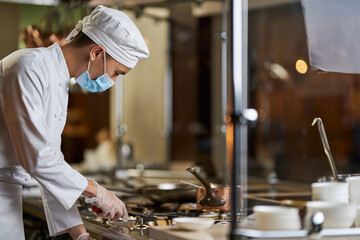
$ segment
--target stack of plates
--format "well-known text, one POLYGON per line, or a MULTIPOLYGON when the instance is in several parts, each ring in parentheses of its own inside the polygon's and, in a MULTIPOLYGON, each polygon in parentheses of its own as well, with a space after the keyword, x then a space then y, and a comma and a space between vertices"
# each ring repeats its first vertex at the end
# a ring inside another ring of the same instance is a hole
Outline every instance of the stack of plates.
POLYGON ((355 223, 355 227, 360 227, 360 205, 357 205, 356 208, 356 212, 355 223))
POLYGON ((360 176, 352 176, 354 177, 350 177, 346 178, 346 182, 350 185, 349 186, 350 202, 357 204, 360 204, 360 176))
POLYGON ((285 207, 279 206, 255 206, 253 209, 255 217, 256 227, 257 230, 267 231, 290 230, 300 230, 301 224, 299 214, 299 210, 296 208, 285 207))
POLYGON ((345 203, 349 203, 349 184, 346 182, 320 182, 316 183, 312 183, 312 200, 327 201, 345 203))
POLYGON ((312 215, 316 212, 322 212, 324 215, 324 219, 323 228, 350 228, 353 223, 355 219, 356 213, 356 205, 349 203, 330 202, 318 201, 311 201, 306 203, 307 213, 305 219, 305 228, 310 228, 310 220, 312 215))
POLYGON ((178 228, 187 230, 198 231, 204 230, 211 227, 214 224, 215 220, 211 219, 200 218, 196 217, 180 217, 178 218, 173 218, 172 221, 178 228))

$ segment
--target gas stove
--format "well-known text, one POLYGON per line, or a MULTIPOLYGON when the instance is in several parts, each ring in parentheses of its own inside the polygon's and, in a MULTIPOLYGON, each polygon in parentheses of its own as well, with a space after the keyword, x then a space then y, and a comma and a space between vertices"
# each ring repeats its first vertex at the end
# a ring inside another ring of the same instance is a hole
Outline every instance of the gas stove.
POLYGON ((105 220, 98 217, 93 213, 90 206, 79 208, 81 214, 84 220, 85 225, 90 224, 96 225, 98 230, 96 234, 101 235, 100 239, 114 239, 115 235, 119 239, 142 240, 149 239, 149 228, 153 226, 172 226, 173 224, 172 219, 179 217, 194 217, 215 219, 217 223, 221 223, 226 224, 230 223, 230 217, 229 213, 211 212, 204 212, 198 210, 195 203, 186 203, 182 204, 176 203, 164 203, 160 205, 150 203, 140 197, 123 200, 126 204, 129 216, 129 220, 125 222, 121 219, 114 221, 105 220), (109 237, 105 238, 107 234, 109 237))

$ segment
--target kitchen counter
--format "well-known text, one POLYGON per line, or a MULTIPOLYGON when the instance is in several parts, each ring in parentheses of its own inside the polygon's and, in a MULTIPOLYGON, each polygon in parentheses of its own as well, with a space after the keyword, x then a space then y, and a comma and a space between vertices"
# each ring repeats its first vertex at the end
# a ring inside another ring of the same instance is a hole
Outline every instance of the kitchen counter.
MULTIPOLYGON (((170 218, 167 217, 163 224, 145 229, 137 229, 134 227, 135 221, 133 216, 133 224, 121 226, 115 225, 95 217, 92 212, 80 205, 79 208, 81 214, 86 228, 91 234, 93 238, 107 240, 107 239, 130 240, 143 240, 147 239, 156 240, 193 240, 198 239, 205 240, 223 240, 228 239, 229 224, 216 224, 206 231, 200 231, 194 232, 181 230, 171 225, 170 218)), ((310 186, 305 185, 283 184, 270 184, 259 181, 249 181, 248 191, 245 196, 247 201, 249 210, 243 212, 250 214, 253 206, 258 205, 276 205, 283 204, 285 200, 293 200, 306 201, 311 200, 311 191, 310 186)), ((28 196, 23 198, 23 204, 24 216, 29 216, 42 222, 46 230, 45 218, 41 198, 37 197, 30 197, 28 196)), ((359 235, 357 236, 331 237, 325 237, 321 239, 344 240, 360 239, 359 235)), ((294 239, 309 239, 307 238, 291 238, 294 239)), ((127 202, 128 207, 130 206, 127 202)))

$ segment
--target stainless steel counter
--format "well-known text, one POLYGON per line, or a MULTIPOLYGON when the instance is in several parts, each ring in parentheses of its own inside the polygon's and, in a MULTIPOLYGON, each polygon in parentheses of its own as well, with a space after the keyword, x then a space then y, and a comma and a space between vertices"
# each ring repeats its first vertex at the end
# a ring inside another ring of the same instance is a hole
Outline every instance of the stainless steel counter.
MULTIPOLYGON (((87 230, 91 234, 93 238, 106 240, 110 239, 121 240, 146 240, 144 239, 159 240, 165 239, 178 240, 205 239, 203 238, 193 238, 193 236, 208 236, 208 239, 228 239, 228 224, 218 224, 213 226, 208 232, 196 233, 192 233, 181 231, 169 223, 169 218, 160 226, 156 226, 145 229, 138 229, 134 227, 135 223, 127 225, 114 225, 113 223, 94 217, 92 211, 83 207, 85 206, 80 206, 79 209, 83 219, 84 224, 87 230)), ((259 205, 277 205, 284 204, 284 200, 291 200, 306 201, 311 200, 311 192, 310 185, 276 184, 270 184, 262 182, 253 181, 249 181, 249 186, 247 190, 247 194, 244 195, 247 199, 249 210, 243 212, 251 213, 252 206, 259 205)), ((41 199, 30 197, 24 197, 23 202, 23 206, 24 214, 40 220, 45 224, 45 217, 41 199)), ((359 235, 355 236, 325 237, 321 239, 344 240, 351 239, 360 239, 359 235)), ((297 239, 308 239, 307 237, 297 239)))

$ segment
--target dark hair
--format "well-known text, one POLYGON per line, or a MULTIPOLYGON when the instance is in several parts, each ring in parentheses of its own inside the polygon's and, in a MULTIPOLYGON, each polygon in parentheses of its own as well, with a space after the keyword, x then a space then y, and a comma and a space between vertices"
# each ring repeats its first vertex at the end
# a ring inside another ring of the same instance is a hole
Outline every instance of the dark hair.
MULTIPOLYGON (((86 34, 81 31, 72 39, 71 43, 73 46, 78 48, 86 46, 92 44, 97 44, 94 41, 89 38, 86 34)), ((114 59, 108 54, 106 54, 106 58, 109 59, 114 59)))
POLYGON ((73 44, 73 46, 78 47, 82 47, 92 44, 96 43, 88 37, 88 36, 81 31, 72 39, 71 44, 73 44))

